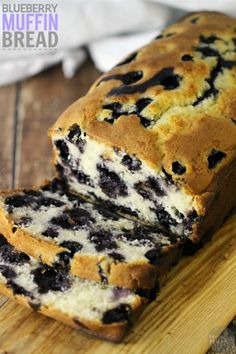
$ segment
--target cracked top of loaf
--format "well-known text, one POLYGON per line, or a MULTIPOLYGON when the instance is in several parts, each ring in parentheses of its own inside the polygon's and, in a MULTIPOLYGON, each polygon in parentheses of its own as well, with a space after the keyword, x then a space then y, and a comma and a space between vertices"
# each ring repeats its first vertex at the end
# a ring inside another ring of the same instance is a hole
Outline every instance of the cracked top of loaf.
POLYGON ((158 171, 164 168, 178 184, 191 194, 202 194, 214 181, 214 176, 227 165, 230 165, 235 158, 236 144, 236 20, 226 15, 214 12, 203 12, 190 15, 169 27, 150 43, 133 53, 96 81, 86 96, 78 100, 67 109, 52 128, 50 134, 55 137, 67 134, 72 125, 77 124, 91 137, 104 144, 121 148, 145 161, 158 171))

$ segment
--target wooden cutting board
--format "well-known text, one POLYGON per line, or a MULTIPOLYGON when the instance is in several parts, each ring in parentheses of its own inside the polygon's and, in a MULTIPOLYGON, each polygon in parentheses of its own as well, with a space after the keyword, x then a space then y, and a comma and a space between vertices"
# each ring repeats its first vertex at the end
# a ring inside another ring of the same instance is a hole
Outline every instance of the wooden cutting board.
POLYGON ((208 244, 193 257, 185 257, 170 273, 158 299, 149 306, 143 314, 134 328, 122 344, 112 344, 86 336, 64 325, 24 308, 1 296, 0 303, 0 353, 33 354, 69 354, 80 353, 107 354, 130 353, 137 354, 141 353, 182 354, 198 354, 205 353, 212 343, 233 318, 236 314, 236 214, 221 228, 214 237, 212 241, 208 244))

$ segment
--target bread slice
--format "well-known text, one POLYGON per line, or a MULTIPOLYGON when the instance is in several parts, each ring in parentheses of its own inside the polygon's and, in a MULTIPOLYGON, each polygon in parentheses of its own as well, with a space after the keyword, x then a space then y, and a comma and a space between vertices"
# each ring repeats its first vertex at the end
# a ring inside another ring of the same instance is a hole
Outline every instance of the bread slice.
POLYGON ((157 228, 143 225, 116 214, 102 205, 89 203, 83 198, 70 194, 62 181, 55 179, 38 189, 18 191, 4 192, 0 194, 0 231, 14 247, 24 252, 50 266, 58 264, 68 269, 74 275, 90 280, 127 288, 154 288, 159 277, 168 272, 171 266, 176 263, 181 253, 183 240, 179 237, 162 231, 157 228))
POLYGON ((122 340, 127 333, 129 328, 151 299, 155 298, 155 290, 146 294, 148 298, 136 294, 135 291, 110 286, 82 279, 69 275, 67 271, 59 267, 48 267, 35 260, 24 253, 18 251, 8 243, 4 237, 0 234, 0 292, 5 295, 15 299, 18 303, 32 308, 40 313, 53 318, 70 325, 76 329, 80 329, 86 333, 93 335, 112 341, 118 342, 122 340))
POLYGON ((162 224, 170 230, 181 235, 185 235, 195 241, 219 226, 236 203, 236 82, 235 78, 236 66, 235 37, 236 19, 226 15, 214 12, 193 13, 165 29, 162 34, 146 45, 133 53, 96 81, 87 94, 69 107, 50 130, 54 148, 54 162, 61 177, 65 179, 70 189, 87 196, 94 200, 106 200, 132 216, 150 224, 162 224))

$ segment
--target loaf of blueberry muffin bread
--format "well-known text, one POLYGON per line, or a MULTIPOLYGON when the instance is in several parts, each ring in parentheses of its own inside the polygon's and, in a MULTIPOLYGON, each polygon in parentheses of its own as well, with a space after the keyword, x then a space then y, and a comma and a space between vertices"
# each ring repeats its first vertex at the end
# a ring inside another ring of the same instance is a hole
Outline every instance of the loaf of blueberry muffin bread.
POLYGON ((236 19, 223 14, 203 12, 190 15, 169 27, 149 44, 132 53, 115 67, 96 81, 86 96, 78 100, 66 110, 51 129, 50 134, 54 148, 54 161, 59 174, 73 192, 83 194, 95 201, 105 200, 113 207, 133 218, 137 218, 146 223, 163 225, 172 232, 195 241, 219 226, 224 218, 235 205, 236 195, 236 47, 236 19))
POLYGON ((38 189, 8 192, 0 193, 0 231, 14 247, 20 250, 50 266, 60 265, 74 275, 90 280, 127 288, 146 289, 155 287, 159 277, 168 272, 171 266, 177 262, 181 254, 183 239, 179 236, 173 235, 155 227, 140 224, 136 221, 127 219, 108 209, 103 205, 90 203, 81 197, 73 195, 67 191, 63 181, 55 179, 38 189))
POLYGON ((138 293, 128 289, 124 289, 81 279, 68 274, 66 270, 57 266, 53 267, 49 267, 38 262, 24 253, 18 251, 8 243, 4 237, 0 234, 0 292, 9 297, 13 298, 22 305, 30 307, 41 313, 70 325, 87 333, 109 340, 117 342, 121 341, 124 337, 134 321, 149 302, 155 298, 155 290, 138 293))

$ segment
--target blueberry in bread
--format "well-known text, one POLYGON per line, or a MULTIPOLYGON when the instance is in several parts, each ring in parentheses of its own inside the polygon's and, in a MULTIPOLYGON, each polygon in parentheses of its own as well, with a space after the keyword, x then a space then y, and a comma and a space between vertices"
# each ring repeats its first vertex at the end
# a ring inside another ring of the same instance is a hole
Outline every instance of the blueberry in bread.
POLYGON ((8 243, 4 237, 0 234, 0 292, 9 297, 13 298, 19 303, 34 309, 41 313, 70 325, 87 333, 93 335, 109 340, 117 342, 121 341, 127 333, 133 322, 138 316, 149 302, 154 299, 156 293, 155 289, 148 292, 142 291, 136 292, 131 290, 114 287, 82 279, 72 276, 64 269, 56 267, 48 267, 35 260, 24 253, 18 251, 8 243))
POLYGON ((96 82, 85 97, 80 99, 69 107, 50 130, 54 148, 54 161, 59 173, 73 192, 83 194, 95 201, 105 200, 116 206, 121 212, 150 224, 161 224, 176 234, 186 236, 195 241, 210 230, 217 228, 235 204, 236 196, 236 119, 236 19, 223 14, 202 12, 188 16, 167 28, 158 38, 129 56, 96 82))
POLYGON ((167 272, 172 265, 176 263, 181 253, 183 241, 181 237, 160 230, 156 227, 143 225, 135 221, 127 219, 110 210, 103 205, 90 203, 81 197, 73 195, 66 190, 63 181, 55 179, 38 189, 7 192, 0 193, 0 231, 13 246, 50 266, 61 265, 73 274, 86 279, 127 288, 152 288, 156 285, 158 278, 167 272))

